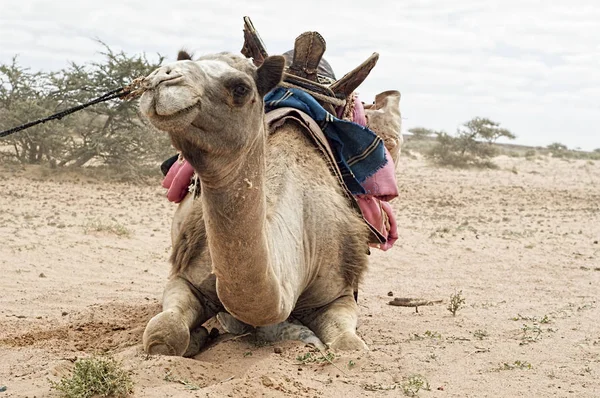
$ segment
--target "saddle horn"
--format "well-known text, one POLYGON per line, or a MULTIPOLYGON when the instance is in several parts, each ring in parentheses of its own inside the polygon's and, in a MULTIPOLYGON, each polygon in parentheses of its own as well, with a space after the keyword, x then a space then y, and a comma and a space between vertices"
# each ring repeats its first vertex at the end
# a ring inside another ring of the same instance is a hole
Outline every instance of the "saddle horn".
POLYGON ((376 64, 379 58, 379 54, 375 52, 366 60, 357 67, 345 75, 330 86, 330 88, 336 96, 345 98, 351 95, 362 83, 370 73, 373 68, 376 64))
POLYGON ((255 66, 259 67, 269 55, 263 42, 255 28, 251 20, 248 16, 244 16, 244 26, 243 30, 244 36, 244 42, 241 53, 248 58, 252 58, 255 66))
POLYGON ((292 64, 289 66, 288 73, 314 82, 318 82, 317 75, 319 64, 326 49, 326 43, 323 37, 317 32, 305 32, 296 38, 294 47, 292 64))

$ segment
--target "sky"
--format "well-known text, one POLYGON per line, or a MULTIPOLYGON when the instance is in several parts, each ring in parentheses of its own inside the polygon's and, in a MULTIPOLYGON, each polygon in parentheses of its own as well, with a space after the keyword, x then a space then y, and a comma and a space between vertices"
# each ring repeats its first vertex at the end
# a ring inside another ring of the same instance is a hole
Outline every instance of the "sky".
POLYGON ((374 52, 380 53, 379 63, 358 90, 362 102, 371 103, 377 93, 393 89, 400 91, 404 131, 419 126, 453 133, 463 123, 476 116, 491 118, 517 135, 517 144, 542 146, 559 141, 569 147, 592 150, 600 146, 600 0, 420 0, 333 1, 233 0, 229 1, 149 0, 17 0, 0 0, 0 64, 9 63, 16 54, 20 64, 35 70, 57 70, 72 62, 100 61, 102 48, 94 39, 100 39, 113 49, 132 54, 144 53, 153 58, 158 52, 172 62, 178 50, 184 47, 199 55, 224 51, 239 52, 243 43, 243 16, 250 16, 270 54, 280 54, 292 48, 294 40, 302 32, 314 30, 322 34, 327 42, 326 56, 338 78, 358 65, 374 52))

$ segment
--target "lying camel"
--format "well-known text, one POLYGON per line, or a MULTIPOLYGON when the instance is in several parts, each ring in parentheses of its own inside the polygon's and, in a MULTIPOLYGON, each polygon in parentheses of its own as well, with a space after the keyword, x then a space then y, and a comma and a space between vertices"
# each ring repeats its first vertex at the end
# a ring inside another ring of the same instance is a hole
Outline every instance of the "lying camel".
POLYGON ((189 214, 181 224, 172 253, 172 275, 163 295, 163 311, 150 321, 144 334, 144 347, 148 353, 183 355, 194 342, 189 334, 218 312, 225 311, 240 321, 253 326, 267 326, 284 322, 291 316, 313 331, 321 342, 334 349, 349 350, 367 349, 366 345, 356 333, 358 308, 353 295, 367 267, 368 228, 347 199, 323 157, 297 123, 289 120, 270 134, 265 124, 263 96, 281 82, 285 62, 282 56, 267 57, 258 69, 243 56, 223 53, 175 63, 159 68, 145 79, 145 92, 140 101, 140 110, 156 128, 169 134, 174 146, 192 166, 200 178, 202 193, 197 200, 188 202, 189 214))

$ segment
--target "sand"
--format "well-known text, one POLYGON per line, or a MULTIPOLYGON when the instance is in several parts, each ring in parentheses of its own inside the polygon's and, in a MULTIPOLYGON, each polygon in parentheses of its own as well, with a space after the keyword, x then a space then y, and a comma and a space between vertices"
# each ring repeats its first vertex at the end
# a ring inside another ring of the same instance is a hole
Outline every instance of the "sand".
POLYGON ((297 341, 258 346, 250 337, 238 338, 223 334, 194 358, 148 357, 141 352, 141 336, 147 320, 159 311, 161 294, 167 278, 170 247, 170 219, 175 209, 159 186, 100 182, 88 177, 52 174, 32 167, 25 170, 6 169, 0 173, 0 374, 1 398, 56 396, 49 383, 69 374, 75 359, 106 353, 118 359, 133 377, 135 397, 390 397, 402 396, 416 374, 429 383, 430 389, 417 391, 421 397, 600 397, 600 243, 600 164, 581 160, 498 158, 499 170, 463 171, 434 168, 421 159, 402 158, 399 168, 400 197, 394 202, 401 237, 391 252, 372 251, 370 269, 359 294, 360 320, 358 331, 371 349, 364 353, 340 353, 330 362, 302 363, 296 358, 311 351, 297 341), (387 305, 394 296, 444 301, 416 309, 387 305), (450 296, 461 291, 466 304, 453 317, 447 308, 450 296))

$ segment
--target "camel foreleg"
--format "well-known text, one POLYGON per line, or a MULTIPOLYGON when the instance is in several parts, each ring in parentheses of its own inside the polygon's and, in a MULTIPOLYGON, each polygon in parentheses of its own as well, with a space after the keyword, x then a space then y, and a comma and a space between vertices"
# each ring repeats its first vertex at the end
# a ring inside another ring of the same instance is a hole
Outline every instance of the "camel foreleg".
POLYGON ((189 283, 180 277, 175 276, 167 283, 163 295, 163 311, 152 318, 148 323, 143 335, 143 344, 145 352, 149 354, 156 354, 176 356, 192 356, 198 353, 202 346, 206 343, 208 336, 207 330, 201 325, 216 314, 198 299, 189 283))

